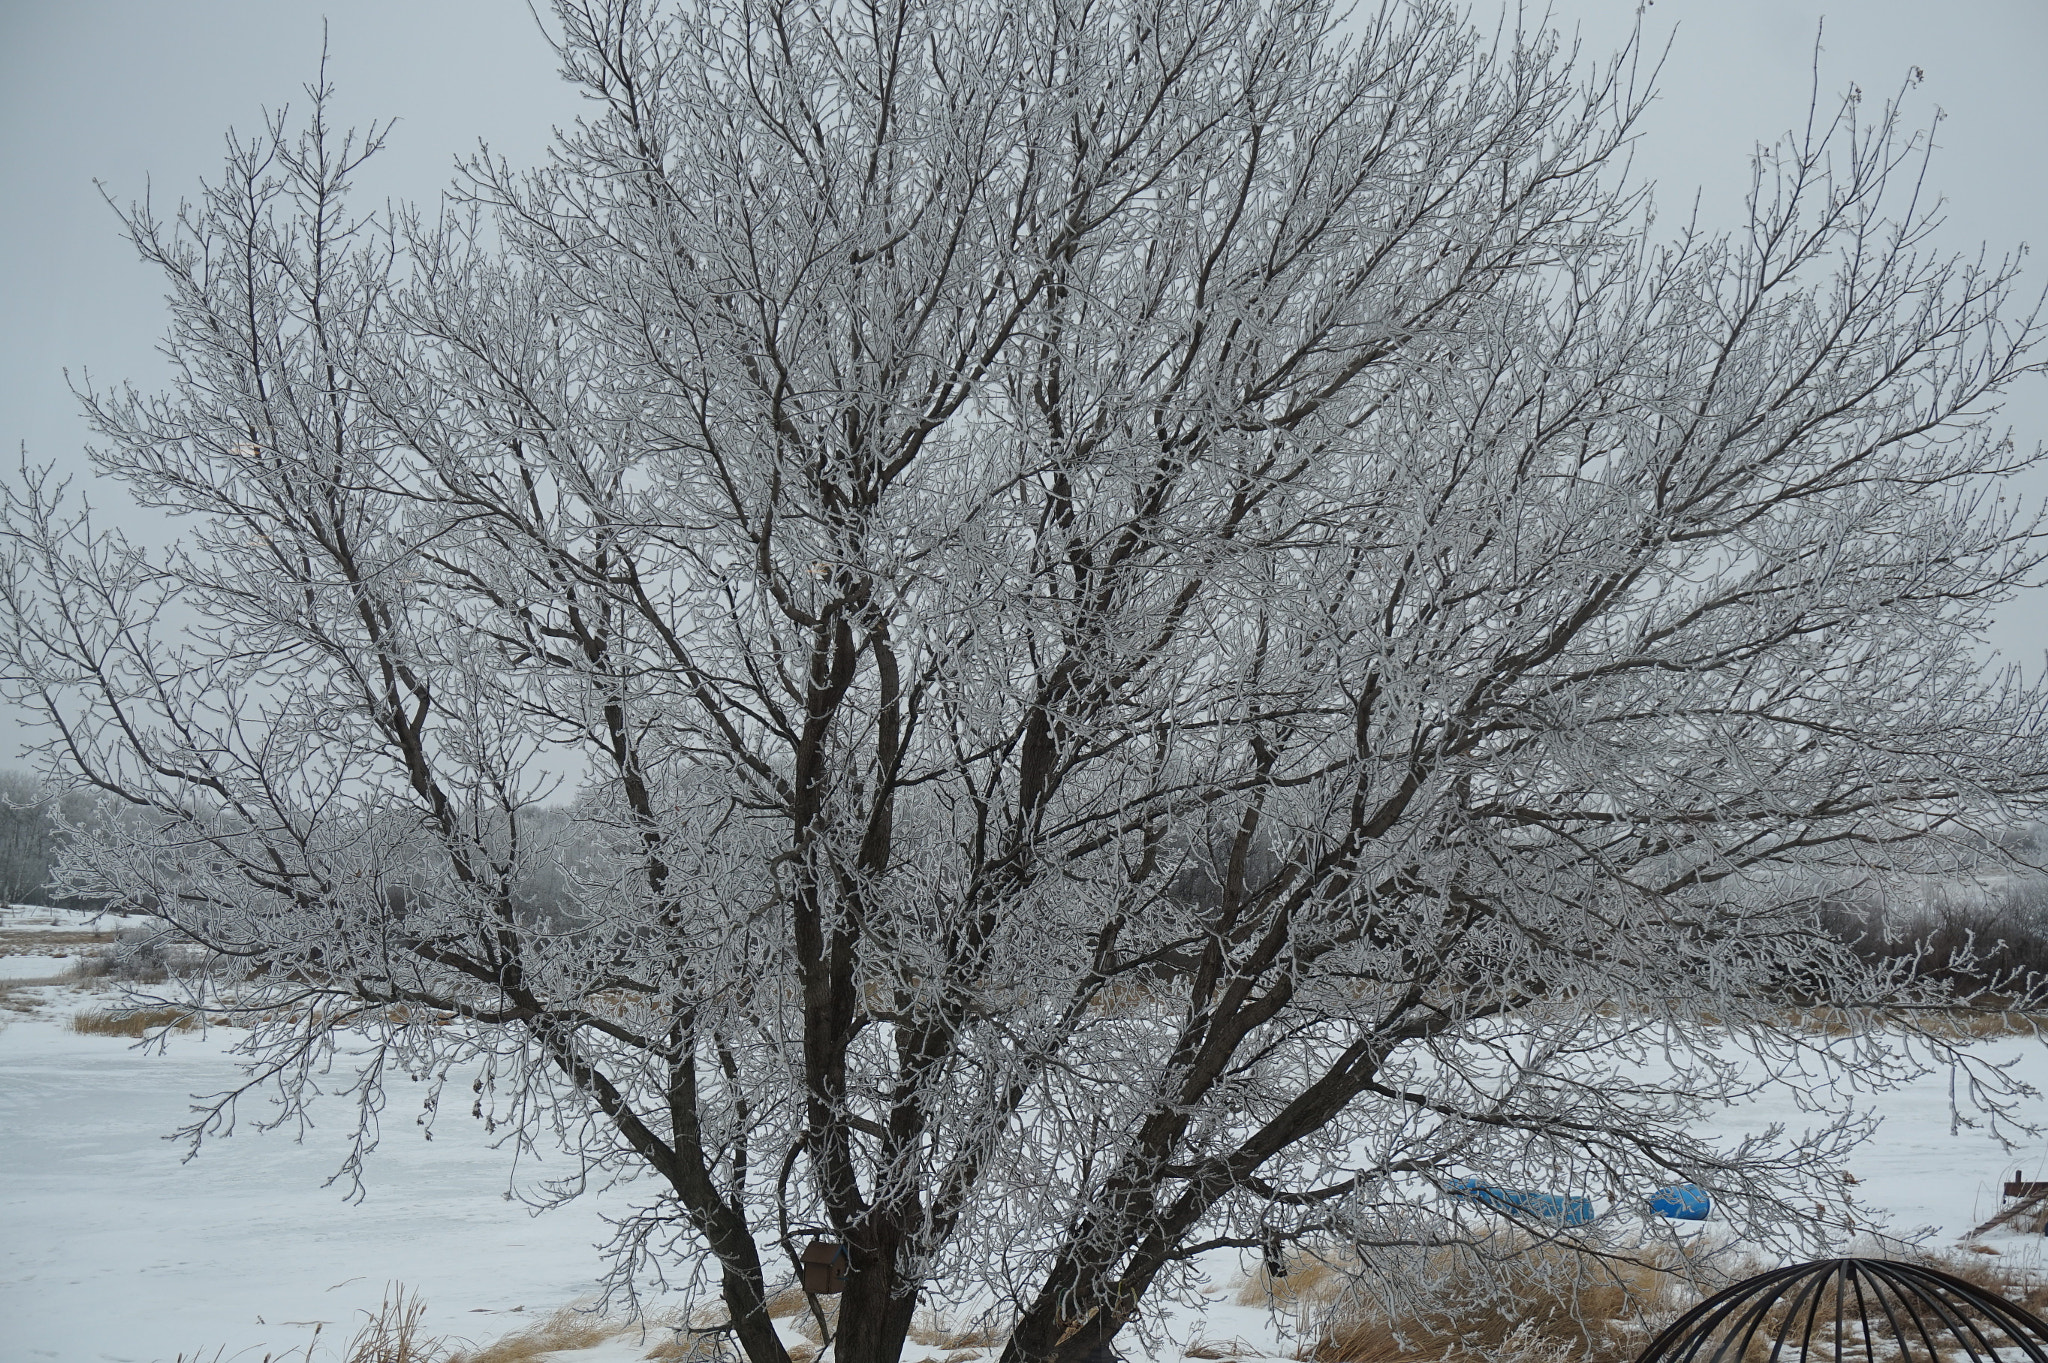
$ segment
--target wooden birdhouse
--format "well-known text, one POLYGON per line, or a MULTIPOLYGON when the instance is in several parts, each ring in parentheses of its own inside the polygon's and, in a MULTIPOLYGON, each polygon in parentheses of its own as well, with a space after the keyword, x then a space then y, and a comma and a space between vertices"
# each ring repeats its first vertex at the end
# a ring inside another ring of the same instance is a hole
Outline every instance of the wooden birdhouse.
POLYGON ((808 1294, 831 1294, 841 1292, 844 1288, 850 1267, 850 1259, 844 1243, 813 1239, 801 1253, 802 1287, 808 1294))

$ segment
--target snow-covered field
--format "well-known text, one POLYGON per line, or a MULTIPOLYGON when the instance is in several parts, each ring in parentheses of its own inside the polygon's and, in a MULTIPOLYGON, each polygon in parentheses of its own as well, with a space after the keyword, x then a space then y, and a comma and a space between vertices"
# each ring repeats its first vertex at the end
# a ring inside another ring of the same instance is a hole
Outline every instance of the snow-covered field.
MULTIPOLYGON (((607 1205, 623 1210, 625 1196, 592 1197, 536 1216, 508 1191, 569 1170, 564 1158, 513 1168, 472 1122, 445 1119, 425 1141, 396 1092, 362 1203, 347 1202, 343 1185, 322 1186, 341 1161, 350 1113, 338 1100, 320 1127, 307 1132, 242 1130, 191 1160, 163 1136, 184 1121, 192 1094, 218 1091, 234 1080, 229 1033, 177 1034, 159 1054, 120 1038, 71 1032, 69 1015, 110 1000, 70 985, 5 985, 60 975, 87 946, 54 939, 87 930, 83 922, 0 919, 0 986, 15 1006, 0 1021, 0 1360, 131 1361, 301 1359, 318 1323, 323 1348, 341 1344, 399 1281, 425 1299, 429 1334, 486 1343, 593 1292, 607 1205)), ((1883 1127, 1853 1165, 1862 1204, 1889 1212, 1894 1231, 1930 1225, 1952 1239, 1997 1209, 2000 1182, 2024 1166, 2028 1178, 2048 1178, 2048 1141, 2008 1154, 1981 1132, 1952 1132, 1945 1079, 1933 1078, 1882 1098, 1883 1127)), ((1234 1305, 1237 1259, 1228 1253, 1211 1266, 1210 1308, 1180 1315, 1160 1363, 1175 1361, 1192 1333, 1289 1354, 1261 1308, 1234 1305)), ((1785 1091, 1729 1111, 1713 1125, 1730 1133, 1812 1121, 1785 1091)), ((2020 1074, 2048 1089, 2048 1056, 2030 1042, 1980 1042, 1985 1055, 2020 1058, 2020 1074)), ((587 1363, 642 1359, 665 1331, 553 1357, 587 1363)), ((2035 1236, 1993 1239, 2009 1264, 2041 1257, 2035 1236)), ((2021 1116, 2048 1126, 2048 1100, 2035 1100, 2021 1116)), ((1139 1363, 1137 1342, 1119 1339, 1120 1350, 1139 1363)))
POLYGON ((341 1159, 345 1110, 301 1141, 292 1133, 242 1131, 181 1165, 182 1148, 161 1138, 185 1119, 189 1094, 219 1090, 233 1074, 222 1035, 174 1037, 163 1055, 143 1054, 122 1038, 74 1034, 50 1016, 14 1020, 0 1035, 0 1216, 7 1229, 0 1247, 0 1354, 11 1359, 153 1359, 196 1350, 283 1349, 305 1342, 317 1321, 343 1334, 382 1298, 387 1278, 404 1282, 428 1298, 434 1331, 490 1338, 511 1328, 474 1312, 551 1309, 588 1292, 602 1227, 595 1205, 578 1205, 537 1218, 503 1197, 508 1164, 469 1122, 446 1122, 430 1145, 396 1112, 365 1201, 347 1204, 342 1186, 321 1187, 341 1159))
MULTIPOLYGON (((186 1120, 191 1095, 221 1090, 236 1076, 226 1032, 175 1034, 162 1054, 144 1053, 128 1039, 69 1031, 70 1014, 110 1003, 110 996, 60 988, 16 991, 44 1001, 35 1013, 8 1012, 0 1038, 0 1360, 172 1360, 177 1354, 253 1362, 303 1346, 323 1321, 322 1342, 339 1344, 383 1298, 388 1280, 402 1282, 426 1298, 431 1333, 488 1341, 591 1292, 604 1226, 599 1197, 536 1217, 519 1201, 506 1201, 511 1164, 470 1121, 444 1121, 428 1143, 395 1094, 366 1199, 351 1205, 342 1185, 321 1186, 342 1160, 350 1113, 339 1101, 316 1130, 258 1132, 249 1125, 183 1164, 184 1148, 162 1138, 186 1120)), ((80 948, 67 943, 28 946, 23 938, 86 928, 75 914, 29 924, 12 914, 0 928, 0 980, 61 975, 80 948)), ((570 1168, 559 1159, 521 1169, 524 1186, 570 1168)))

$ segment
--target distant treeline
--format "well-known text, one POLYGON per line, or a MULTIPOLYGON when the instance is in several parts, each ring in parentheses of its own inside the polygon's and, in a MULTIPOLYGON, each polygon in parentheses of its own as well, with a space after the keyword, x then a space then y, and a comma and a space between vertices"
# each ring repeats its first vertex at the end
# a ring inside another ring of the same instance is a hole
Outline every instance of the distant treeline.
MULTIPOLYGON (((98 900, 59 895, 51 887, 68 828, 97 818, 146 823, 150 815, 92 791, 74 791, 52 798, 40 790, 38 781, 25 771, 0 769, 0 903, 37 905, 91 911, 105 906, 98 900)), ((515 908, 524 917, 567 925, 576 922, 578 897, 571 886, 571 863, 587 861, 602 851, 588 845, 586 833, 557 860, 537 859, 516 888, 515 908)), ((570 843, 571 817, 563 809, 530 809, 525 812, 525 835, 533 842, 570 843)))
POLYGON ((70 793, 53 803, 36 800, 37 783, 31 775, 16 771, 0 771, 0 899, 7 903, 23 903, 85 909, 97 907, 89 902, 55 898, 47 888, 54 872, 60 843, 60 811, 65 821, 76 822, 89 813, 96 799, 85 792, 70 793))
MULTIPOLYGON (((1823 925, 1865 960, 1912 959, 1917 974, 1951 980, 1960 986, 2015 985, 2028 976, 2048 981, 2048 871, 2020 872, 1978 877, 1960 874, 1948 880, 1928 881, 1917 903, 1884 911, 1871 897, 1851 892, 1827 900, 1820 909, 1823 925)), ((2032 866, 2048 865, 2048 827, 2016 830, 2000 840, 2032 866)))
MULTIPOLYGON (((2002 876, 1985 883, 1960 875, 1952 882, 1931 882, 1917 906, 1885 912, 1871 898, 1851 890, 1825 898, 1819 909, 1824 926, 1866 960, 1914 958, 1921 973, 1967 985, 2029 972, 2048 979, 2048 873, 2002 876)), ((84 821, 101 798, 89 792, 73 792, 53 800, 38 799, 36 779, 23 772, 0 770, 0 900, 89 910, 100 906, 93 901, 56 896, 50 889, 66 825, 84 821)), ((542 867, 521 886, 519 909, 525 914, 569 925, 579 916, 569 866, 542 867)), ((2013 830, 1999 841, 2026 863, 2048 866, 2048 827, 2013 830)), ((566 810, 530 811, 536 835, 561 834, 569 821, 566 810)), ((1172 891, 1199 899, 1214 889, 1198 879, 1176 884, 1172 891)))

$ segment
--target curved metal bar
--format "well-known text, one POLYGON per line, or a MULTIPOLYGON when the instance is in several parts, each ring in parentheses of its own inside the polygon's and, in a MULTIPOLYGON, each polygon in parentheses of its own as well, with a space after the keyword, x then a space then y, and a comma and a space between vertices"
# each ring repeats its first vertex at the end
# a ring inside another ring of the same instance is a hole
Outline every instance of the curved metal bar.
MULTIPOLYGON (((1946 1290, 1945 1294, 1915 1283, 1913 1290, 1946 1312, 1952 1312, 1985 1349, 1987 1363, 1999 1363, 2003 1356, 1998 1345, 1985 1335, 1980 1325, 1948 1299, 1954 1297, 1994 1323, 2032 1363, 2048 1359, 2048 1324, 2004 1299, 1940 1270, 1885 1261, 1869 1261, 1872 1271, 1891 1279, 1900 1292, 1907 1290, 1903 1283, 1908 1276, 1926 1279, 1946 1290), (2025 1332, 2033 1332, 2039 1342, 2030 1341, 2025 1332)), ((1973 1360, 1979 1357, 1963 1335, 1961 1328, 1951 1327, 1973 1360)))
POLYGON ((2021 1306, 1940 1270, 1905 1262, 1855 1258, 1841 1258, 1777 1268, 1739 1282, 1695 1304, 1662 1332, 1638 1355, 1638 1363, 1735 1363, 1753 1356, 1753 1346, 1767 1342, 1770 1363, 1824 1363, 1815 1336, 1823 1348, 1832 1328, 1834 1363, 1876 1359, 1878 1343, 1895 1344, 1899 1363, 1919 1363, 1912 1346, 1917 1339, 1928 1363, 1938 1363, 1959 1351, 1974 1363, 2048 1363, 2048 1323, 2021 1306))
MULTIPOLYGON (((1899 1363, 1914 1363, 1910 1349, 1910 1341, 1894 1309, 1891 1296, 1882 1290, 1882 1281, 1872 1278, 1871 1293, 1883 1313, 1891 1334, 1898 1345, 1900 1356, 1899 1363)), ((1913 1321, 1927 1352, 1927 1363, 1940 1363, 1939 1356, 1922 1323, 1909 1312, 1908 1319, 1913 1321)), ((1874 1354, 1875 1350, 1867 1347, 1866 1352, 1874 1354)), ((1859 1296, 1862 1290, 1859 1274, 1859 1296)))
MULTIPOLYGON (((1895 1294, 1895 1298, 1908 1314, 1928 1351, 1932 1363, 1940 1363, 1940 1351, 1929 1331, 1925 1316, 1920 1308, 1926 1304, 1918 1294, 1895 1294)), ((1872 1274, 1874 1281, 1883 1286, 1889 1286, 1880 1276, 1872 1274)))
MULTIPOLYGON (((1747 1308, 1740 1327, 1731 1327, 1713 1355, 1712 1363, 1741 1363, 1755 1337, 1766 1321, 1770 1311, 1794 1279, 1789 1273, 1757 1295, 1747 1308)), ((1797 1310, 1795 1301, 1787 1310, 1797 1310)))
POLYGON ((1830 1275, 1824 1273, 1806 1275, 1792 1280, 1798 1284, 1798 1290, 1787 1307, 1785 1322, 1772 1346, 1768 1359, 1770 1363, 1779 1363, 1785 1347, 1791 1336, 1793 1322, 1804 1306, 1805 1320, 1800 1341, 1800 1363, 1806 1363, 1811 1357, 1811 1338, 1825 1286, 1830 1275))
MULTIPOLYGON (((1855 1273, 1855 1263, 1846 1259, 1835 1273, 1835 1357, 1841 1360, 1841 1327, 1844 1323, 1840 1313, 1849 1303, 1849 1284, 1863 1282, 1855 1273)), ((1870 1353, 1870 1323, 1867 1319, 1864 1323, 1864 1353, 1870 1353)))
MULTIPOLYGON (((1786 1277, 1759 1294, 1743 1319, 1743 1331, 1740 1336, 1731 1329, 1714 1353, 1714 1363, 1722 1363, 1722 1356, 1730 1363, 1740 1363, 1749 1351, 1749 1345, 1782 1297, 1794 1279, 1786 1277), (1736 1353, 1728 1353, 1732 1343, 1736 1353), (1738 1337, 1741 1343, 1733 1343, 1738 1337)), ((1786 1307, 1786 1315, 1798 1311, 1798 1298, 1794 1298, 1791 1305, 1786 1307)), ((1772 1352, 1774 1359, 1779 1356, 1772 1352)))
MULTIPOLYGON (((1965 1310, 1959 1309, 1942 1289, 1947 1283, 1907 1284, 1891 1271, 1894 1265, 1877 1261, 1871 1264, 1869 1271, 1874 1278, 1885 1282, 1904 1299, 1918 1300, 1939 1317, 1950 1338, 1966 1352, 1969 1363, 1998 1363, 1999 1356, 1996 1349, 1965 1310), (1972 1340, 1972 1336, 1990 1352, 1981 1356, 1972 1340)), ((1963 1285, 1972 1295, 1978 1290, 1963 1285)))
MULTIPOLYGON (((1748 1309, 1761 1316, 1780 1294, 1769 1289, 1779 1281, 1797 1275, 1800 1265, 1769 1271, 1715 1294, 1692 1307, 1653 1341, 1638 1363, 1692 1363, 1699 1351, 1729 1319, 1748 1309)), ((1718 1348, 1706 1363, 1728 1363, 1725 1351, 1718 1348)), ((1730 1328, 1730 1335, 1752 1324, 1751 1316, 1745 1315, 1740 1323, 1730 1328)))

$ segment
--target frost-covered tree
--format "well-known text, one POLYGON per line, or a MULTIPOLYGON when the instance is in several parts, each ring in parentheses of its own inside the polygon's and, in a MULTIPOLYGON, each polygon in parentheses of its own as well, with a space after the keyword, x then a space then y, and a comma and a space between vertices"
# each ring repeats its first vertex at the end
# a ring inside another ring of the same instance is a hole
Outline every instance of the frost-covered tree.
POLYGON ((2044 805, 2048 730, 2040 689, 1979 673, 1974 632, 2041 562, 2036 524, 1996 497, 1995 476, 2032 463, 1985 425, 2038 335, 2010 265, 1940 256, 1916 138, 1852 100, 1760 159, 1743 230, 1658 232, 1615 168, 1644 98, 1628 58, 1587 66, 1541 35, 1478 35, 1436 0, 1344 16, 1319 0, 559 0, 560 57, 593 106, 535 171, 479 161, 443 215, 352 218, 344 190, 369 143, 275 121, 174 221, 129 214, 134 241, 171 281, 171 392, 88 391, 99 473, 183 528, 166 551, 98 531, 32 469, 7 491, 4 664, 12 694, 47 719, 49 770, 162 815, 82 832, 65 889, 149 910, 239 968, 234 985, 199 1001, 247 1020, 251 1077, 296 1111, 337 1048, 353 1058, 366 1146, 391 1074, 475 1077, 475 1114, 515 1140, 566 1138, 596 1176, 638 1177, 645 1208, 615 1246, 621 1272, 707 1273, 751 1363, 786 1363, 763 1302, 813 1233, 848 1246, 839 1363, 895 1360, 920 1299, 985 1303, 1009 1325, 1006 1363, 1078 1360, 1179 1288, 1204 1250, 1343 1246, 1365 1272, 1401 1247, 1481 1237, 1491 1212, 1436 1193, 1466 1175, 1636 1204, 1652 1185, 1697 1179, 1753 1241, 1805 1235, 1854 1121, 1779 1140, 1715 1146, 1687 1124, 1775 1061, 1880 1082, 1903 1064, 1875 1031, 1810 1040, 1802 1017, 1939 1002, 1931 984, 1860 962, 1820 928, 1826 892, 1895 886, 2044 805))
MULTIPOLYGON (((77 823, 92 815, 94 800, 83 792, 73 792, 55 801, 43 799, 36 779, 25 771, 0 769, 0 904, 48 905, 54 901, 49 888, 56 867, 64 823, 77 823)), ((91 900, 58 906, 86 909, 97 907, 91 900)))

